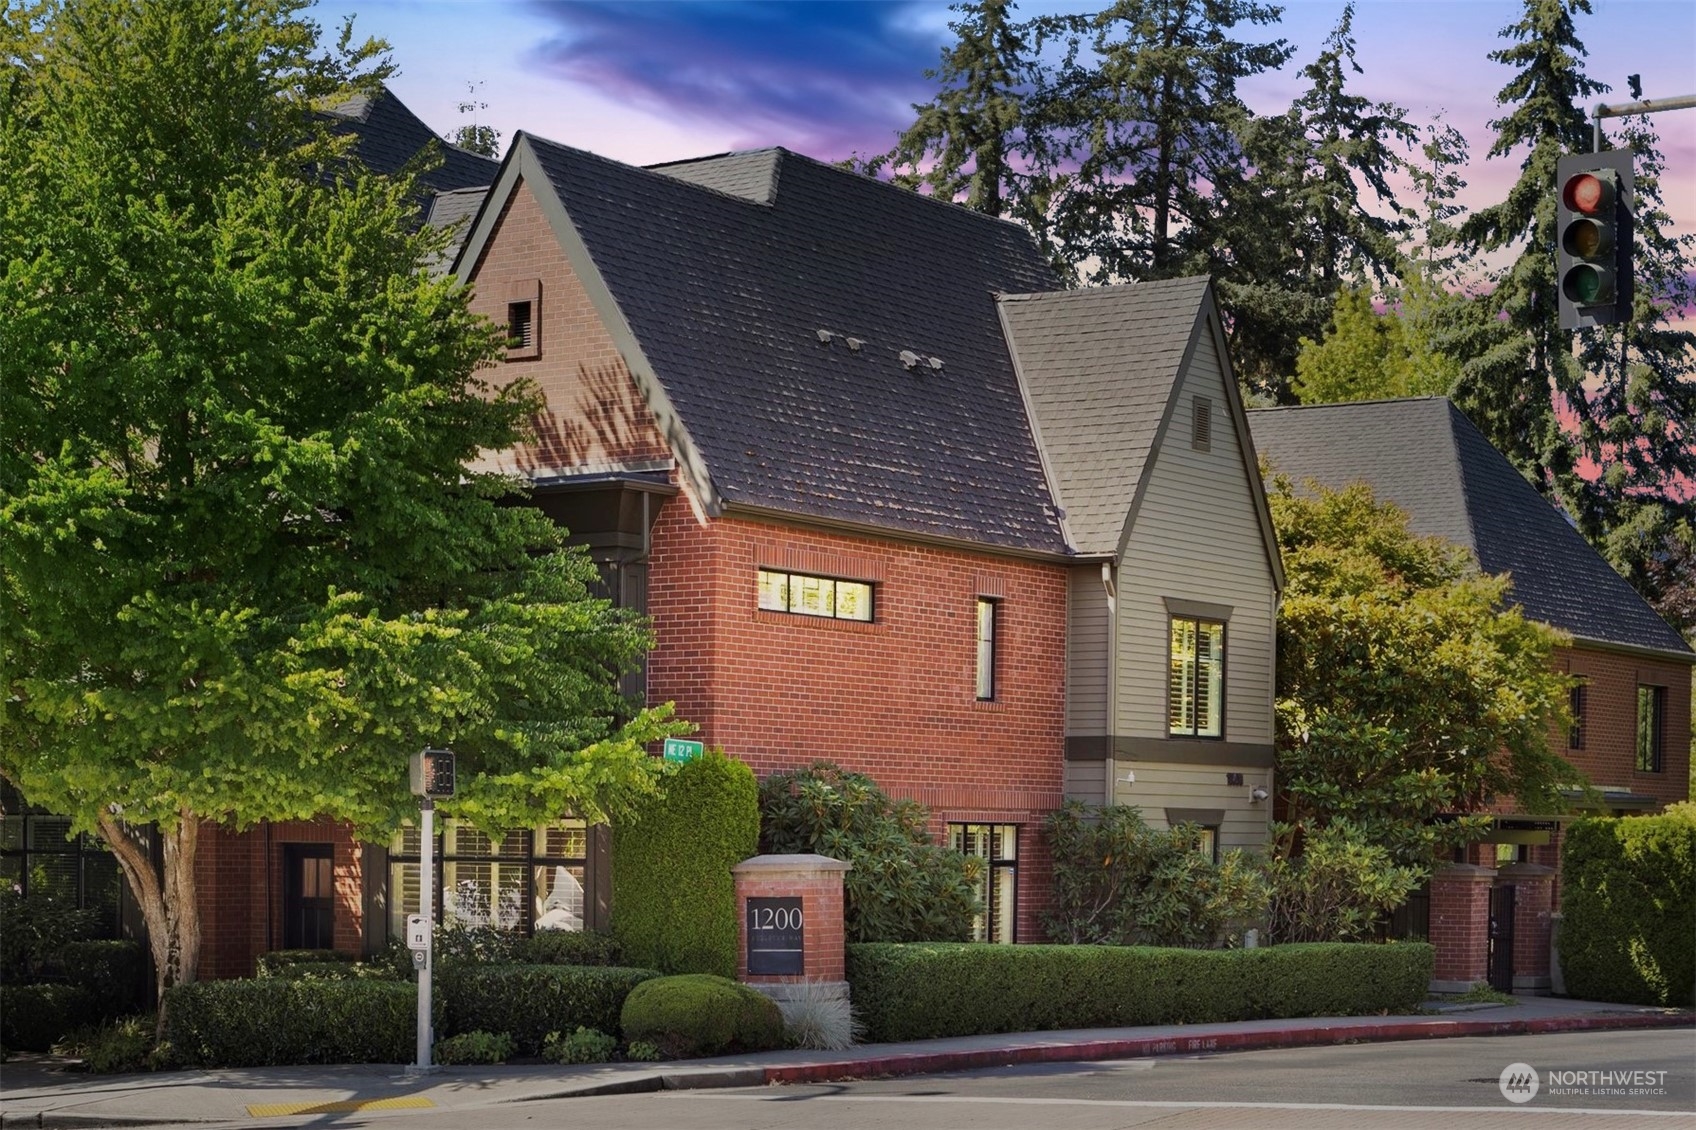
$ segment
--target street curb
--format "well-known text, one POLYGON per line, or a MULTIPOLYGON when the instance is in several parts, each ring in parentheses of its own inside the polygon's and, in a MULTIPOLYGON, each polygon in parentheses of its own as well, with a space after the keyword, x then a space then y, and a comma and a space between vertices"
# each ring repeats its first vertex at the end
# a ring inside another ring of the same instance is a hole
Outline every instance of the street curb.
POLYGON ((923 1074, 1030 1063, 1068 1062, 1423 1039, 1636 1029, 1696 1027, 1696 1014, 1680 1013, 1613 1017, 1478 1021, 1439 1020, 1233 1033, 1177 1038, 1131 1038, 1068 1044, 1030 1044, 978 1051, 916 1053, 827 1064, 783 1065, 763 1069, 766 1084, 827 1082, 847 1079, 923 1074))

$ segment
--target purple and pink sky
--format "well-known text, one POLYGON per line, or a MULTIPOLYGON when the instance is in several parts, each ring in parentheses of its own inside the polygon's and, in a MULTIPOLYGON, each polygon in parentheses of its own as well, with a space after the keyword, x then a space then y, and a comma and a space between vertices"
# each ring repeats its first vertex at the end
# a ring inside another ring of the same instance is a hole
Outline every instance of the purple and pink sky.
MULTIPOLYGON (((399 71, 392 89, 430 125, 443 132, 469 120, 456 109, 473 81, 486 108, 477 119, 500 130, 505 144, 520 129, 634 164, 649 164, 736 149, 779 145, 826 160, 885 150, 936 86, 923 73, 936 65, 954 15, 937 0, 552 0, 322 0, 313 13, 329 33, 353 13, 356 31, 388 40, 399 71)), ((1354 25, 1362 74, 1352 77, 1357 93, 1401 104, 1419 124, 1441 112, 1474 146, 1464 203, 1477 206, 1501 199, 1524 154, 1487 160, 1496 95, 1512 73, 1487 55, 1507 43, 1498 33, 1522 14, 1518 0, 1358 0, 1354 25)), ((1696 4, 1688 0, 1593 0, 1593 13, 1576 19, 1587 75, 1614 88, 1607 99, 1627 101, 1626 75, 1640 73, 1646 98, 1696 94, 1696 4)), ((1342 0, 1294 0, 1276 26, 1238 28, 1244 37, 1286 38, 1297 52, 1281 71, 1244 82, 1240 93, 1262 114, 1284 109, 1300 86, 1299 69, 1312 59, 1343 9, 1342 0)), ((1696 108, 1655 115, 1668 170, 1664 195, 1679 232, 1696 232, 1696 108)), ((1094 10, 1096 3, 1028 0, 1017 14, 1094 10)))

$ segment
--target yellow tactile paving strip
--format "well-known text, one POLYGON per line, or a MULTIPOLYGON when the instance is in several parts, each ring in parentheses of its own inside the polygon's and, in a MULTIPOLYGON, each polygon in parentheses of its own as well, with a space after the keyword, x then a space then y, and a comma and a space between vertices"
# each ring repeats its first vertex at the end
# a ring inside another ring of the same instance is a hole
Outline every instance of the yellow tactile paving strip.
POLYGON ((246 1108, 250 1116, 261 1117, 347 1113, 377 1110, 422 1109, 435 1107, 433 1101, 422 1096, 378 1099, 337 1101, 314 1103, 283 1103, 251 1104, 246 1108))

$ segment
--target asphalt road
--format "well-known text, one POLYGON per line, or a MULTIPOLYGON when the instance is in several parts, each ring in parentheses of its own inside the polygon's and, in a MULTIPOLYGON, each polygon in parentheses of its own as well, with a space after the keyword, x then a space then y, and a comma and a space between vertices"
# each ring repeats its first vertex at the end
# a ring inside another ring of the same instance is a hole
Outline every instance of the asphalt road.
MULTIPOLYGON (((1436 1040, 1093 1063, 1038 1065, 933 1076, 820 1085, 672 1092, 503 1104, 405 1119, 423 1130, 795 1130, 1189 1130, 1325 1130, 1355 1128, 1609 1127, 1696 1128, 1696 1032, 1678 1030, 1436 1040), (1536 1070, 1540 1091, 1523 1105, 1504 1099, 1499 1077, 1515 1062, 1536 1070), (1638 1073, 1603 1080, 1596 1072, 1638 1073), (1593 1073, 1570 1079, 1564 1072, 1593 1073)), ((337 1126, 395 1127, 393 1117, 373 1117, 337 1126)))

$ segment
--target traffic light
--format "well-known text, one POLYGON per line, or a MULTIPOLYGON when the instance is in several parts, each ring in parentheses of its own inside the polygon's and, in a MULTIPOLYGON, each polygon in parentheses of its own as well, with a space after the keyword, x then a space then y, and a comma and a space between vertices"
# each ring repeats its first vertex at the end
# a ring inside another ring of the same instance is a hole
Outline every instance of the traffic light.
POLYGON ((423 797, 452 797, 455 793, 455 755, 451 750, 430 748, 411 755, 410 775, 411 793, 423 797))
POLYGON ((1634 155, 1628 148, 1599 153, 1562 156, 1557 165, 1557 264, 1560 328, 1573 329, 1617 323, 1629 319, 1632 303, 1632 218, 1634 155))

